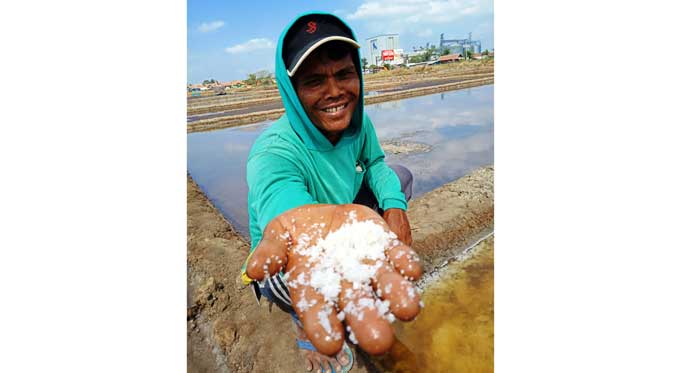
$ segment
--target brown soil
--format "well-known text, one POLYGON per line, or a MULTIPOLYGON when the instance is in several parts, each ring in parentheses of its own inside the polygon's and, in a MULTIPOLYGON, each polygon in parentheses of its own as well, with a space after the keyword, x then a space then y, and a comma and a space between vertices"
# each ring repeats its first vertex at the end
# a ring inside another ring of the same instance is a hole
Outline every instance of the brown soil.
POLYGON ((493 178, 494 168, 490 166, 477 169, 470 174, 436 189, 423 195, 409 204, 408 214, 413 232, 413 247, 420 255, 424 263, 424 272, 428 273, 454 256, 462 249, 493 229, 494 201, 493 178))
MULTIPOLYGON (((187 207, 188 229, 187 235, 188 299, 188 372, 276 372, 303 371, 303 361, 295 344, 290 317, 275 307, 269 312, 268 304, 264 299, 259 307, 248 288, 243 286, 239 273, 249 251, 249 242, 236 233, 189 176, 187 183, 187 207)), ((413 229, 414 247, 421 255, 427 272, 457 253, 456 251, 485 231, 492 229, 493 207, 493 167, 486 167, 424 195, 409 205, 409 215, 413 229)), ((377 370, 368 357, 358 351, 352 372, 370 372, 377 370)))

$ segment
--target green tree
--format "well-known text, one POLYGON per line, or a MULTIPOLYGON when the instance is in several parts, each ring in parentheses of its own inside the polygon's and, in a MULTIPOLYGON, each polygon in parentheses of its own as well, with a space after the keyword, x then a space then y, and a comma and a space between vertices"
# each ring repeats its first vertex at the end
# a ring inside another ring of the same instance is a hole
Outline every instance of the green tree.
POLYGON ((271 74, 269 71, 265 70, 261 70, 255 73, 257 79, 261 80, 264 79, 270 78, 271 74))
POLYGON ((484 55, 489 55, 489 51, 487 49, 481 54, 484 55))
POLYGON ((445 48, 442 53, 443 55, 447 55, 451 53, 450 49, 449 48, 445 48))
POLYGON ((249 74, 247 79, 243 81, 248 85, 255 86, 257 83, 257 77, 255 73, 251 73, 253 74, 249 74))
POLYGON ((362 69, 363 71, 366 70, 367 66, 368 66, 368 62, 366 58, 364 56, 362 59, 361 57, 362 69))
POLYGON ((472 54, 474 54, 469 50, 467 50, 466 53, 466 59, 470 60, 472 58, 472 54))

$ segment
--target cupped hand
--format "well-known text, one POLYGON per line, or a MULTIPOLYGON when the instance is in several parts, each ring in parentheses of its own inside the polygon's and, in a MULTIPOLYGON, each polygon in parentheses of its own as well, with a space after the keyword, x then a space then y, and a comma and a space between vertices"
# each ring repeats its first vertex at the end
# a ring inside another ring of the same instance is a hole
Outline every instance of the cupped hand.
POLYGON ((247 275, 252 279, 261 280, 284 270, 293 307, 301 320, 309 340, 323 355, 334 355, 341 350, 345 336, 342 322, 346 323, 352 340, 368 353, 375 355, 382 354, 389 350, 395 339, 390 323, 394 317, 404 321, 413 320, 420 310, 420 298, 411 281, 420 278, 422 271, 418 257, 412 249, 397 239, 383 219, 374 211, 362 205, 306 205, 288 211, 278 216, 267 225, 262 238, 247 264, 247 275), (364 248, 367 242, 372 249, 378 245, 381 249, 371 251, 364 248))

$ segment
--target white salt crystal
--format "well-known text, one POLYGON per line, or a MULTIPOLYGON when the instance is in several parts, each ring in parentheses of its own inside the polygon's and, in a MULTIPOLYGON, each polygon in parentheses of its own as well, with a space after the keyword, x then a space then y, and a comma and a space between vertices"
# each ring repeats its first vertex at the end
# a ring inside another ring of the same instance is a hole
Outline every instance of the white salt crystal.
POLYGON ((302 296, 300 300, 296 305, 296 306, 300 312, 305 312, 309 307, 309 305, 305 298, 302 296))
POLYGON ((388 313, 389 311, 389 306, 390 302, 388 300, 386 301, 382 301, 378 300, 376 303, 378 312, 380 315, 384 315, 388 313))
POLYGON ((390 283, 386 285, 384 289, 386 294, 390 294, 392 288, 392 284, 390 283))
POLYGON ((351 331, 349 334, 349 340, 354 344, 358 344, 358 341, 354 334, 351 331))
POLYGON ((339 292, 341 288, 340 283, 341 279, 340 275, 331 268, 321 267, 317 270, 312 272, 309 284, 313 287, 319 290, 327 301, 337 301, 339 292))
POLYGON ((374 300, 370 298, 360 298, 358 302, 358 307, 361 308, 367 308, 371 309, 374 308, 374 300))
POLYGON ((331 334, 332 332, 328 316, 330 312, 328 309, 324 308, 318 312, 319 320, 320 325, 323 327, 327 334, 331 334))
POLYGON ((301 285, 306 285, 307 283, 305 277, 305 273, 303 272, 299 274, 296 280, 297 283, 301 285))
POLYGON ((297 253, 309 258, 307 265, 316 263, 311 269, 310 283, 327 301, 336 302, 340 289, 340 280, 346 280, 353 283, 353 287, 357 289, 362 285, 369 284, 385 257, 384 250, 395 236, 392 232, 385 231, 383 227, 371 221, 359 222, 355 220, 356 212, 351 210, 348 214, 350 220, 335 231, 330 232, 325 238, 317 240, 316 244, 310 247, 306 247, 311 240, 307 234, 301 234, 298 238, 297 253), (367 265, 362 262, 366 260, 378 261, 377 265, 367 265))

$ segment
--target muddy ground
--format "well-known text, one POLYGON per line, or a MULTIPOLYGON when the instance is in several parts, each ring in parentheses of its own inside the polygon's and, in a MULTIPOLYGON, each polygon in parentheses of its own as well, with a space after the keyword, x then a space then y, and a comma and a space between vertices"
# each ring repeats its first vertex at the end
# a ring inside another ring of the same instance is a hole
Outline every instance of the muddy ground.
MULTIPOLYGON (((244 287, 239 275, 242 264, 249 251, 249 242, 234 231, 201 191, 192 179, 188 177, 187 207, 188 233, 187 237, 188 329, 188 372, 286 372, 303 370, 303 362, 294 341, 290 317, 276 308, 270 310, 265 300, 258 306, 248 287, 244 287)), ((413 230, 414 248, 422 256, 425 272, 430 272, 457 254, 459 250, 493 229, 493 167, 485 167, 424 195, 409 204, 409 215, 413 230)), ((352 372, 376 372, 375 366, 362 354, 358 352, 352 372)))

